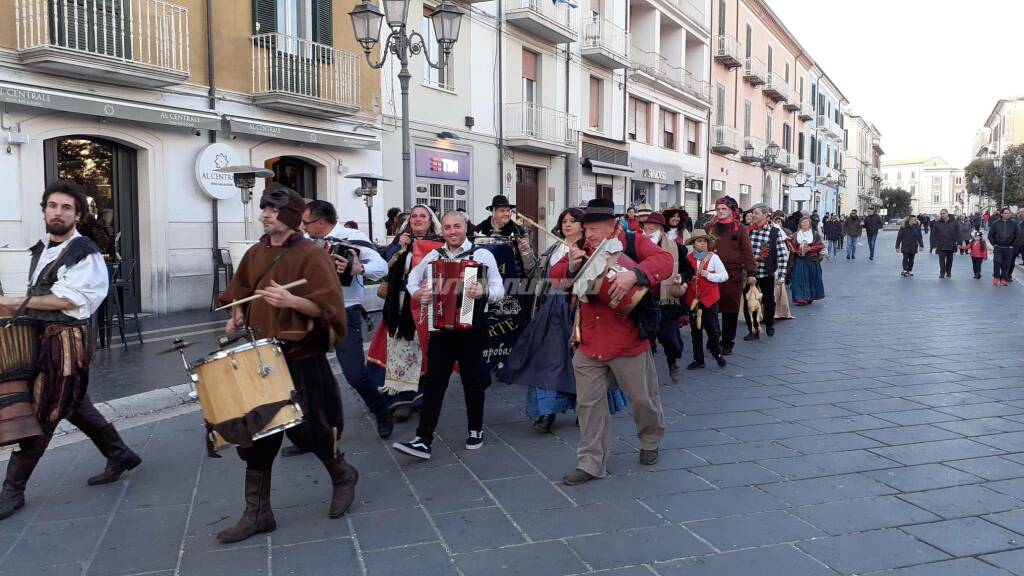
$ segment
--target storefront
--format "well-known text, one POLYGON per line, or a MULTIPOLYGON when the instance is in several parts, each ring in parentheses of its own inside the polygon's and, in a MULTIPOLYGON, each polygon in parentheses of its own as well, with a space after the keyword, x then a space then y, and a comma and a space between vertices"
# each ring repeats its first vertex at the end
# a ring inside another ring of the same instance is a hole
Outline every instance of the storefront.
POLYGON ((580 184, 580 204, 595 198, 611 199, 615 204, 617 212, 624 212, 627 204, 626 191, 627 178, 633 175, 634 171, 629 165, 629 157, 628 148, 603 145, 585 140, 582 144, 580 184))
POLYGON ((685 181, 685 174, 680 167, 669 164, 649 162, 635 158, 630 159, 633 170, 631 192, 631 201, 634 206, 642 203, 646 203, 656 210, 663 210, 671 206, 682 206, 682 199, 683 185, 685 181))
POLYGON ((415 146, 415 166, 414 203, 430 205, 440 215, 451 210, 469 210, 471 171, 471 153, 455 150, 448 150, 425 146, 415 146))

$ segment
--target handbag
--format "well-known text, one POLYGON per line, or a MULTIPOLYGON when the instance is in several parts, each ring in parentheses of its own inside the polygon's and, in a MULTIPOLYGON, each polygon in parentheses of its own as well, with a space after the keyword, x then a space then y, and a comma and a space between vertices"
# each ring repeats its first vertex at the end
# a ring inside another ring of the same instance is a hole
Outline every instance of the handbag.
POLYGON ((792 314, 789 301, 789 295, 785 283, 776 282, 774 289, 774 297, 776 305, 775 319, 792 319, 796 318, 792 314))

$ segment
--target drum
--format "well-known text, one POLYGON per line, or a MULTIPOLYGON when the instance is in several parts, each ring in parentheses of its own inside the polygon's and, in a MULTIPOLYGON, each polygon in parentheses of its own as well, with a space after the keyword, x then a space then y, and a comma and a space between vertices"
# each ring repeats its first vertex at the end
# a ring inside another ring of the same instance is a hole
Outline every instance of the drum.
POLYGON ((267 422, 256 430, 243 429, 244 433, 251 436, 251 440, 258 440, 303 423, 303 412, 294 399, 295 389, 281 349, 276 340, 262 339, 219 351, 194 364, 191 368, 197 377, 196 387, 206 422, 213 428, 214 443, 218 448, 231 443, 239 443, 245 439, 236 437, 226 438, 221 432, 229 427, 237 429, 252 422, 267 422))
POLYGON ((618 301, 613 301, 610 295, 613 284, 610 280, 618 273, 631 270, 636 267, 636 263, 624 254, 619 254, 617 262, 609 263, 606 267, 604 272, 594 283, 594 296, 597 300, 606 304, 616 312, 623 315, 628 315, 634 310, 648 291, 646 287, 635 285, 618 301))
POLYGON ((12 444, 26 438, 40 435, 42 431, 31 399, 29 380, 14 380, 12 381, 0 382, 0 446, 12 444))
POLYGON ((617 273, 630 270, 637 266, 636 262, 625 254, 621 242, 614 238, 602 241, 595 249, 577 274, 573 284, 572 293, 585 303, 592 298, 605 304, 619 314, 627 315, 633 311, 648 291, 647 287, 635 285, 620 300, 613 300, 611 296, 612 284, 611 280, 617 273))
POLYGON ((15 319, 0 317, 0 382, 16 380, 32 380, 35 373, 35 366, 39 340, 38 327, 35 321, 27 318, 21 318, 15 319))

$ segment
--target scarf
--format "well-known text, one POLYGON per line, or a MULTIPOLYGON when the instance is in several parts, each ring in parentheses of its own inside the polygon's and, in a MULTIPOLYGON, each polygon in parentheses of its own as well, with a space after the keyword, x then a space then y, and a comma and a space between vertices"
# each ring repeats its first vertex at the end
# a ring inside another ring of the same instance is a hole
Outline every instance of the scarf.
POLYGON ((809 245, 813 244, 814 240, 814 235, 813 231, 809 230, 807 231, 799 230, 796 235, 796 240, 798 245, 805 243, 809 245))
POLYGON ((708 251, 701 251, 693 250, 692 254, 697 261, 700 262, 704 260, 708 255, 708 251))

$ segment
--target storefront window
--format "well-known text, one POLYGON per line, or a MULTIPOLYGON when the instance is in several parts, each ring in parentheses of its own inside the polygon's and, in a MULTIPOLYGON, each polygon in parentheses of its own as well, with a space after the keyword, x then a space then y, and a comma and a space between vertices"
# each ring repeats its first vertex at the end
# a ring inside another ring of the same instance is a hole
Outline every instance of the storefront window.
POLYGON ((633 187, 630 205, 635 206, 644 203, 649 203, 652 183, 637 181, 633 181, 633 187))
POLYGON ((680 206, 679 187, 677 184, 661 184, 659 187, 659 208, 663 210, 671 206, 680 206))

